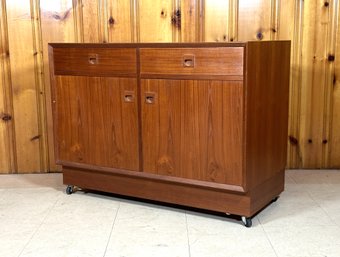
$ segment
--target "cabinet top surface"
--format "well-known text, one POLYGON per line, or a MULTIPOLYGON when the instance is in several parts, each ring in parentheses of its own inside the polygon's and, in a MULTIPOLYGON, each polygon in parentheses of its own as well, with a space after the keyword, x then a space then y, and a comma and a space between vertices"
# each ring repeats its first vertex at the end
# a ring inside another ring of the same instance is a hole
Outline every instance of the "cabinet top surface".
POLYGON ((127 48, 146 48, 155 47, 159 48, 164 47, 178 48, 189 47, 244 47, 250 43, 257 43, 264 44, 270 42, 291 42, 289 41, 282 41, 276 40, 278 41, 258 41, 236 42, 208 42, 186 43, 49 43, 50 46, 55 47, 60 47, 89 48, 93 47, 100 48, 118 48, 122 47, 127 48))

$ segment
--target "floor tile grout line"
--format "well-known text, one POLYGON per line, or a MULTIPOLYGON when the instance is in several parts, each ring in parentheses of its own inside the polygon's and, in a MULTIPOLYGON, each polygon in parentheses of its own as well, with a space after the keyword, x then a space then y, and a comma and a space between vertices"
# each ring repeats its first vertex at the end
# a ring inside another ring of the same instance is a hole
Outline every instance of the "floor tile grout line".
POLYGON ((33 238, 37 233, 41 227, 44 223, 47 218, 50 214, 60 199, 61 197, 59 196, 51 207, 48 211, 43 219, 31 236, 20 252, 18 256, 19 257, 20 257, 28 245, 32 240, 33 238))
POLYGON ((333 219, 323 207, 316 201, 310 193, 308 190, 307 193, 309 196, 313 201, 326 215, 334 224, 336 224, 337 227, 340 227, 333 219))
POLYGON ((120 206, 121 204, 122 203, 118 202, 119 203, 118 208, 116 212, 116 214, 112 224, 110 233, 108 239, 105 249, 103 257, 107 256, 106 255, 107 249, 108 249, 108 245, 109 245, 112 234, 114 228, 114 224, 115 225, 119 210, 120 210, 120 206))
POLYGON ((186 224, 187 235, 188 249, 189 257, 191 257, 191 250, 189 236, 188 221, 187 216, 187 212, 183 213, 185 214, 186 224))
POLYGON ((265 230, 265 229, 261 223, 259 222, 260 225, 265 235, 265 237, 266 237, 274 252, 277 257, 279 257, 279 256, 276 251, 273 244, 270 239, 266 231, 265 230))

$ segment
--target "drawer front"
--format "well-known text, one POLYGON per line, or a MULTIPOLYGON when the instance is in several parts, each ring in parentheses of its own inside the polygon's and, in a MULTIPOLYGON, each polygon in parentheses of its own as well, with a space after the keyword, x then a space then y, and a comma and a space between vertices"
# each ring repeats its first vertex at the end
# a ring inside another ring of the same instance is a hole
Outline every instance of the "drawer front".
POLYGON ((55 75, 63 75, 108 76, 120 75, 129 76, 135 76, 137 71, 136 64, 136 50, 133 48, 68 48, 53 48, 54 68, 55 75))
POLYGON ((218 75, 226 76, 224 75, 242 76, 243 74, 244 47, 218 47, 214 48, 166 48, 168 49, 156 48, 152 49, 150 48, 140 49, 141 75, 154 74, 186 75, 197 75, 214 76, 218 75))

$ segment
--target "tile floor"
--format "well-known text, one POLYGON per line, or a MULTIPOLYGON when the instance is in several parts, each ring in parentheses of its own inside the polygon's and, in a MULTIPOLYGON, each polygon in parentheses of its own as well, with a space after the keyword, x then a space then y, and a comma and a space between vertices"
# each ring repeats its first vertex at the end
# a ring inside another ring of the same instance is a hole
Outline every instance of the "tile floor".
POLYGON ((65 194, 61 174, 31 175, 0 175, 0 257, 92 257, 119 257, 123 256, 196 257, 228 257, 289 257, 340 257, 340 171, 324 171, 288 170, 286 174, 286 189, 277 202, 270 205, 254 218, 252 228, 245 228, 238 220, 219 215, 205 213, 119 198, 109 195, 80 192, 70 195, 65 194))

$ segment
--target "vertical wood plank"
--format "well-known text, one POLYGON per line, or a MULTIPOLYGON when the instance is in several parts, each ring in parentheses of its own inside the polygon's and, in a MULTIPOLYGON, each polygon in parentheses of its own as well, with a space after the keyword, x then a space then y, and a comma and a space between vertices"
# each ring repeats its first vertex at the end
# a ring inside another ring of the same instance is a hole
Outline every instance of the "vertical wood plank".
POLYGON ((328 25, 326 51, 326 56, 325 81, 325 99, 324 110, 323 123, 322 148, 322 168, 330 167, 330 161, 331 157, 330 154, 331 146, 333 142, 331 141, 333 116, 332 118, 333 110, 333 101, 334 85, 335 63, 333 58, 335 58, 336 50, 336 39, 338 26, 339 12, 339 6, 338 1, 331 1, 328 5, 324 3, 324 8, 329 9, 328 18, 328 25))
POLYGON ((47 123, 50 161, 49 162, 50 170, 54 171, 62 168, 55 165, 54 150, 53 127, 52 116, 51 101, 50 80, 48 60, 48 43, 53 42, 75 42, 76 38, 74 28, 74 21, 72 7, 72 0, 48 1, 50 0, 40 0, 41 18, 42 41, 43 49, 43 55, 45 87, 46 101, 47 123))
POLYGON ((83 43, 84 41, 84 30, 83 11, 83 7, 82 0, 73 0, 73 7, 74 25, 75 37, 75 41, 79 43, 83 43))
POLYGON ((139 0, 139 11, 138 9, 139 17, 139 24, 140 38, 140 42, 172 42, 173 38, 172 31, 172 26, 174 26, 171 22, 172 17, 173 13, 173 5, 172 1, 164 0, 146 1, 148 0, 139 0))
POLYGON ((124 1, 108 0, 106 9, 107 13, 106 17, 107 17, 106 25, 108 30, 108 42, 132 42, 133 40, 131 30, 131 23, 134 23, 131 19, 130 11, 132 7, 130 1, 124 1))
POLYGON ((101 1, 86 0, 82 0, 82 20, 83 28, 84 42, 87 43, 96 43, 100 42, 99 31, 99 10, 98 6, 100 2, 101 1))
POLYGON ((98 2, 98 8, 99 32, 99 40, 101 43, 105 43, 108 42, 108 30, 107 23, 108 19, 107 14, 108 14, 107 9, 107 0, 97 0, 98 2))
POLYGON ((279 0, 272 0, 271 3, 271 15, 270 34, 270 39, 273 40, 277 40, 279 39, 279 35, 280 29, 279 31, 280 13, 281 1, 279 0))
POLYGON ((229 28, 228 35, 228 41, 233 42, 233 41, 237 41, 238 37, 238 0, 229 0, 229 13, 228 30, 229 28))
POLYGON ((35 73, 33 37, 32 32, 33 26, 31 18, 31 4, 29 0, 23 1, 15 0, 7 1, 8 32, 11 69, 11 76, 13 95, 13 99, 15 128, 17 159, 18 170, 23 173, 28 172, 38 172, 42 169, 40 159, 41 154, 40 143, 41 132, 38 125, 39 121, 38 115, 37 96, 37 89, 35 85, 35 73))
POLYGON ((184 42, 192 42, 199 41, 199 21, 198 23, 199 15, 199 11, 198 0, 181 0, 181 41, 184 42))
POLYGON ((45 91, 46 91, 44 82, 43 51, 41 28, 40 5, 40 0, 30 0, 31 10, 32 25, 33 45, 33 55, 35 75, 36 96, 37 100, 37 111, 39 135, 40 135, 39 142, 40 154, 41 152, 40 161, 40 172, 44 171, 45 172, 49 170, 49 164, 48 166, 49 158, 48 150, 47 129, 45 91))
POLYGON ((204 23, 205 17, 205 1, 207 0, 198 0, 198 17, 197 21, 199 29, 199 31, 197 39, 198 42, 203 42, 205 37, 204 32, 205 34, 205 21, 204 23))
POLYGON ((329 101, 329 86, 327 79, 329 67, 328 56, 330 50, 328 43, 331 38, 330 30, 332 25, 331 19, 332 15, 329 6, 325 5, 323 0, 313 1, 304 2, 304 16, 303 20, 304 28, 303 32, 302 63, 301 99, 300 128, 300 140, 302 156, 302 167, 307 168, 319 168, 323 167, 323 153, 324 149, 323 144, 324 137, 325 123, 330 122, 325 120, 325 112, 328 111, 326 106, 329 101))
POLYGON ((0 21, 0 157, 0 173, 13 173, 17 171, 16 158, 15 142, 14 131, 13 112, 12 93, 11 82, 10 65, 9 50, 7 28, 7 18, 6 1, 2 0, 0 3, 0 14, 1 12, 0 21))
POLYGON ((272 1, 264 0, 256 0, 252 1, 244 0, 239 0, 238 29, 238 40, 242 41, 247 40, 269 40, 271 37, 271 20, 272 10, 271 12, 272 5, 272 1))
POLYGON ((301 97, 301 76, 302 68, 301 64, 302 60, 302 33, 303 25, 302 21, 303 15, 303 1, 288 0, 286 1, 281 1, 279 23, 280 25, 278 29, 279 39, 284 40, 291 40, 291 62, 290 79, 289 114, 288 137, 287 164, 287 168, 297 168, 301 166, 301 161, 300 134, 300 119, 301 97))
POLYGON ((204 41, 211 42, 222 42, 228 40, 228 35, 229 27, 228 29, 229 13, 229 1, 209 0, 205 1, 204 20, 204 29, 205 27, 204 36, 204 41))
POLYGON ((172 31, 172 42, 181 42, 181 37, 182 15, 181 4, 181 0, 172 0, 172 13, 171 17, 172 31))
POLYGON ((139 21, 138 4, 138 0, 130 0, 130 16, 131 24, 130 22, 131 28, 130 27, 131 32, 131 41, 134 42, 139 42, 139 21))
POLYGON ((331 82, 333 90, 332 91, 332 118, 331 116, 332 121, 330 129, 331 130, 329 152, 329 162, 327 166, 330 168, 340 168, 340 26, 340 5, 338 1, 334 1, 334 16, 333 20, 335 21, 334 32, 336 33, 336 37, 334 41, 335 45, 335 51, 334 58, 335 56, 334 68, 333 73, 331 77, 331 82))

